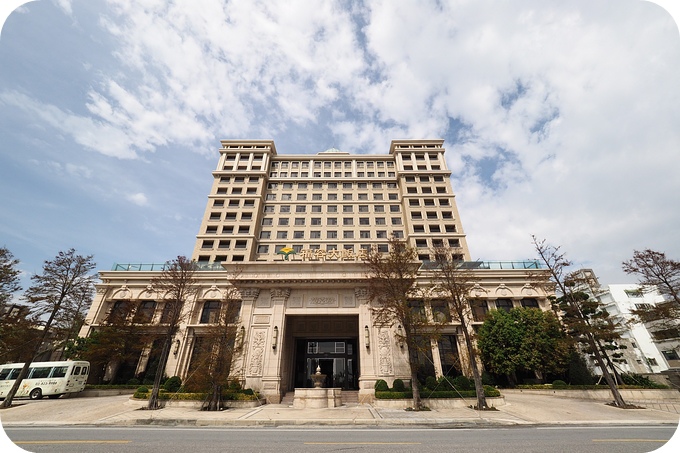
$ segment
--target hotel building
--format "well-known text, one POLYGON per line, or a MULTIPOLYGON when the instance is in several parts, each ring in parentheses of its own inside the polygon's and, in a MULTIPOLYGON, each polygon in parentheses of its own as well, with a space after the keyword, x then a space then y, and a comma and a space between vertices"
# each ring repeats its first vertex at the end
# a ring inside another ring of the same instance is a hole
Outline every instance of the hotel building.
MULTIPOLYGON (((185 377, 190 367, 193 351, 227 293, 230 277, 237 271, 241 298, 239 329, 243 333, 244 349, 232 364, 232 375, 247 386, 263 393, 270 402, 279 402, 286 392, 311 385, 309 378, 318 365, 328 377, 327 385, 356 391, 369 398, 377 380, 410 379, 406 348, 394 339, 398 326, 375 326, 367 297, 365 268, 361 260, 372 246, 386 253, 390 236, 407 240, 417 251, 419 260, 428 263, 432 247, 451 247, 480 280, 473 290, 474 304, 471 322, 480 325, 487 309, 509 309, 522 306, 548 308, 547 294, 529 282, 540 270, 537 261, 502 262, 471 261, 464 231, 456 206, 442 140, 394 140, 385 154, 352 154, 333 149, 314 154, 278 155, 273 140, 222 140, 212 186, 192 257, 201 268, 197 275, 201 288, 196 298, 188 302, 186 319, 179 329, 165 370, 167 375, 185 377)), ((161 323, 163 302, 149 283, 163 265, 117 265, 110 271, 101 271, 96 298, 88 314, 81 337, 97 329, 118 301, 136 301, 147 312, 145 329, 161 323)), ((460 333, 446 306, 435 300, 424 302, 427 315, 450 320, 441 337, 422 358, 424 375, 469 374, 465 349, 460 333)), ((129 367, 136 375, 143 374, 154 352, 150 344, 129 367)))

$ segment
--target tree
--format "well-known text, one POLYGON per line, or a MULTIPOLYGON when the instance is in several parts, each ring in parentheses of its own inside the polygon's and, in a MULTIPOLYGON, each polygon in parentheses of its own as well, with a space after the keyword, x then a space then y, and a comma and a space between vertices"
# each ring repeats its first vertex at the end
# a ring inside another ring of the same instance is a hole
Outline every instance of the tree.
POLYGON ((162 348, 156 372, 152 391, 149 400, 148 409, 159 409, 158 396, 162 379, 173 340, 185 315, 184 310, 185 303, 197 294, 199 288, 195 274, 197 267, 196 263, 183 256, 179 256, 174 260, 167 262, 159 277, 152 279, 152 285, 158 293, 160 298, 164 301, 163 315, 161 321, 165 326, 165 332, 161 334, 162 348))
POLYGON ((13 399, 23 379, 27 376, 30 364, 39 352, 41 347, 49 337, 52 325, 56 318, 64 312, 72 312, 84 300, 91 300, 94 294, 94 282, 95 276, 89 273, 95 268, 92 255, 86 256, 78 255, 73 248, 65 252, 61 251, 53 260, 44 262, 42 274, 31 276, 32 283, 23 297, 32 307, 33 314, 41 318, 47 316, 39 341, 36 342, 31 355, 31 359, 26 361, 13 386, 8 393, 1 407, 10 407, 13 399))
POLYGON ((107 317, 94 332, 86 338, 77 338, 69 341, 65 349, 65 358, 87 360, 91 365, 91 375, 95 375, 100 379, 104 376, 106 367, 111 365, 112 371, 109 377, 111 383, 115 383, 120 364, 125 363, 138 358, 143 345, 149 341, 152 335, 135 322, 135 315, 139 305, 129 300, 120 300, 115 303, 107 317))
POLYGON ((534 372, 539 379, 543 379, 546 373, 560 373, 566 370, 570 357, 570 349, 558 319, 553 313, 533 308, 514 308, 508 312, 501 310, 492 310, 488 312, 485 320, 478 333, 478 343, 483 361, 488 371, 498 374, 508 375, 511 383, 516 382, 516 372, 534 372))
POLYGON ((19 278, 20 272, 17 268, 19 260, 15 259, 13 255, 5 246, 0 249, 0 316, 3 316, 6 303, 10 301, 14 293, 20 290, 19 278))
POLYGON ((532 236, 534 246, 540 258, 549 270, 550 276, 548 280, 539 283, 555 289, 558 295, 553 306, 554 310, 560 314, 562 321, 566 328, 566 332, 571 338, 584 346, 585 352, 592 354, 614 398, 614 406, 622 408, 631 407, 626 404, 617 388, 616 382, 609 370, 607 363, 609 359, 606 353, 606 344, 612 344, 617 337, 616 326, 608 318, 608 314, 601 306, 599 302, 590 298, 582 289, 587 287, 587 283, 579 272, 569 272, 569 268, 572 264, 558 248, 548 244, 544 241, 532 236))
POLYGON ((649 249, 641 251, 634 250, 633 258, 622 263, 623 270, 628 274, 637 276, 642 291, 657 290, 664 298, 666 302, 654 304, 645 304, 631 311, 641 323, 654 323, 655 328, 666 329, 677 328, 680 321, 680 261, 673 260, 666 257, 665 253, 659 252, 649 249))
POLYGON ((195 341, 194 357, 192 361, 196 364, 187 380, 187 386, 203 390, 208 390, 208 395, 203 404, 203 409, 209 411, 216 411, 222 408, 222 391, 228 384, 233 359, 242 349, 242 339, 235 322, 239 316, 241 305, 241 297, 236 278, 230 278, 231 286, 224 292, 213 321, 209 324, 195 341))
POLYGON ((433 271, 435 290, 436 294, 447 302, 454 319, 459 323, 466 346, 470 368, 472 372, 477 401, 476 407, 479 411, 489 409, 486 400, 474 337, 474 331, 471 324, 472 316, 472 300, 470 296, 472 289, 478 280, 471 271, 462 267, 460 257, 459 250, 441 247, 434 250, 435 265, 433 271))
POLYGON ((373 303, 371 310, 375 323, 384 326, 400 325, 395 334, 396 340, 407 348, 413 398, 413 410, 421 410, 421 405, 418 378, 419 352, 430 347, 430 338, 436 338, 437 332, 435 323, 429 321, 422 308, 423 290, 418 285, 418 271, 421 264, 416 258, 416 251, 404 242, 391 237, 388 242, 389 252, 385 254, 373 248, 369 251, 365 260, 369 298, 373 303))

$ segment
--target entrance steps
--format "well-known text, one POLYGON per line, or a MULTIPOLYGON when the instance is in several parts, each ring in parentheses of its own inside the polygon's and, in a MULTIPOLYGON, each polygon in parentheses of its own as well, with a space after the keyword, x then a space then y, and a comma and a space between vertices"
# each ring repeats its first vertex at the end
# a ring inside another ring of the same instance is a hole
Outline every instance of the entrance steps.
MULTIPOLYGON (((343 388, 341 395, 343 405, 354 406, 359 404, 359 390, 344 390, 343 388)), ((286 392, 281 401, 280 404, 287 406, 292 406, 294 401, 295 391, 291 389, 291 391, 286 392)))

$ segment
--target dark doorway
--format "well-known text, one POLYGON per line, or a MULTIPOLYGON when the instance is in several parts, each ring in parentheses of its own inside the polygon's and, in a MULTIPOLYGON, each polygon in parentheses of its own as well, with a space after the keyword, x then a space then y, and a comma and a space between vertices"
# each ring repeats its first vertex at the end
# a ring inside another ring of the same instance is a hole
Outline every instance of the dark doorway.
POLYGON ((295 366, 294 387, 299 388, 309 388, 314 387, 310 376, 320 368, 321 373, 327 375, 323 386, 329 388, 358 389, 357 338, 341 339, 323 339, 297 338, 295 352, 295 366))

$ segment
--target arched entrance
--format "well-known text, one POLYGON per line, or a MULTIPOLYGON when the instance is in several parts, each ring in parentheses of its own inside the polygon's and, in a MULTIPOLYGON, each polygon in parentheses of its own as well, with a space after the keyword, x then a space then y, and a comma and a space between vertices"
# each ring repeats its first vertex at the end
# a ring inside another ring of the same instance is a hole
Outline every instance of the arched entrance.
POLYGON ((358 326, 358 315, 318 316, 298 315, 300 316, 286 316, 286 332, 287 352, 286 357, 292 366, 288 367, 288 389, 314 387, 310 377, 316 370, 317 366, 321 368, 321 372, 327 376, 324 386, 351 390, 358 389, 359 375, 358 326))

